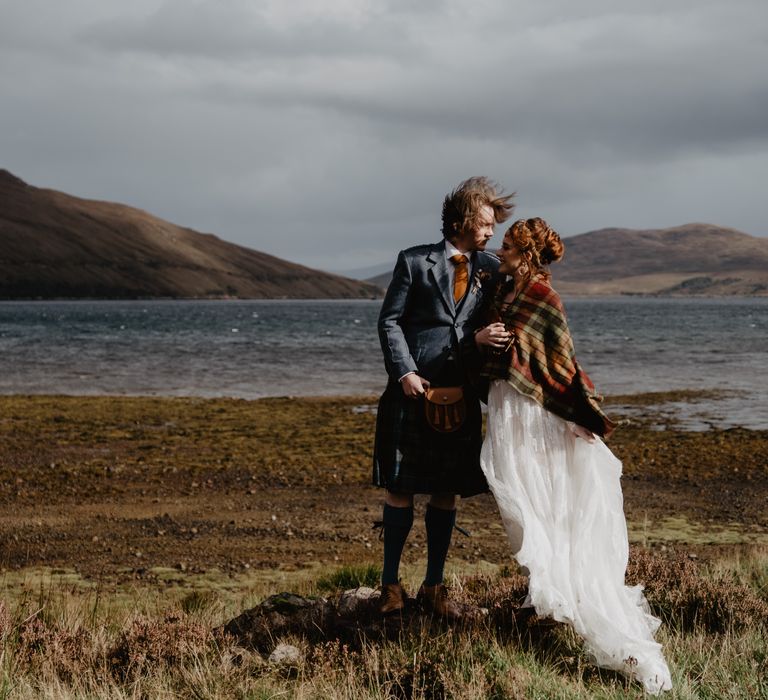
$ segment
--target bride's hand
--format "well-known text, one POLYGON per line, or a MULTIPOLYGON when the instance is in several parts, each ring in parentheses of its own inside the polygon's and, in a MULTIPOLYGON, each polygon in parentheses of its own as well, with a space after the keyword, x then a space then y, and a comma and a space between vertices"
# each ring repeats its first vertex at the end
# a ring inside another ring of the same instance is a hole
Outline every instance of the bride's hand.
POLYGON ((491 324, 480 330, 475 335, 475 342, 478 347, 484 346, 494 348, 503 348, 507 346, 512 338, 512 334, 505 328, 504 324, 500 322, 496 322, 491 324))
POLYGON ((574 423, 569 423, 569 426, 573 434, 578 438, 584 439, 589 443, 595 443, 595 437, 593 433, 584 427, 574 423))

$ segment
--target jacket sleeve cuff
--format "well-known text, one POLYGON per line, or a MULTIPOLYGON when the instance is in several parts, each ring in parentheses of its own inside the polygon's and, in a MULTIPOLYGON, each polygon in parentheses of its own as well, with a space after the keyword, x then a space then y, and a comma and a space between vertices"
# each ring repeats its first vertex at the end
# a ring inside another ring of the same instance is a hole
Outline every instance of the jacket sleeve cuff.
POLYGON ((399 382, 404 377, 409 374, 418 372, 418 369, 412 359, 410 359, 399 362, 394 362, 390 375, 393 379, 399 382))

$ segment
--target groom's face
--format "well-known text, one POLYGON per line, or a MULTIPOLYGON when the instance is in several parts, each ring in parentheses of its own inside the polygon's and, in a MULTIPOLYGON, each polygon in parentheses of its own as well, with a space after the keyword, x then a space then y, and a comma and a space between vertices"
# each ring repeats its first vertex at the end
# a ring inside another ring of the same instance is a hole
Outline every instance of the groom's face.
POLYGON ((470 228, 457 236, 453 242, 458 249, 464 252, 469 252, 477 250, 484 250, 488 242, 493 235, 495 223, 495 218, 494 211, 489 205, 483 205, 478 213, 474 223, 470 228))

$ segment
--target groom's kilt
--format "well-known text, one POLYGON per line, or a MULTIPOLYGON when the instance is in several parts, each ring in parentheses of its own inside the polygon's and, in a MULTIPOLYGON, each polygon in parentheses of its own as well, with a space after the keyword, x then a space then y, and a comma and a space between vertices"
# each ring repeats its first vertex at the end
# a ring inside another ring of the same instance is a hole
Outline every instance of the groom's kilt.
POLYGON ((390 383, 379 400, 374 451, 373 484, 401 494, 457 494, 466 497, 486 492, 488 487, 479 463, 482 440, 482 421, 479 401, 472 391, 465 388, 467 414, 463 426, 452 433, 439 433, 428 425, 425 415, 424 398, 410 399, 405 396, 399 383, 390 383))

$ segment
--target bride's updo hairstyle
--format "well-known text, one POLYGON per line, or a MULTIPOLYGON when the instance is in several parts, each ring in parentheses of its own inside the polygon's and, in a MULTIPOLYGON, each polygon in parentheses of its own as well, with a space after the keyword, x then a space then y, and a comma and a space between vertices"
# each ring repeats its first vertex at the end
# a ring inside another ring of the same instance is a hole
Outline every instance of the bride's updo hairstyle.
POLYGON ((515 221, 505 235, 518 249, 529 264, 532 273, 542 272, 547 265, 560 260, 563 256, 565 247, 559 235, 542 218, 537 217, 515 221))

